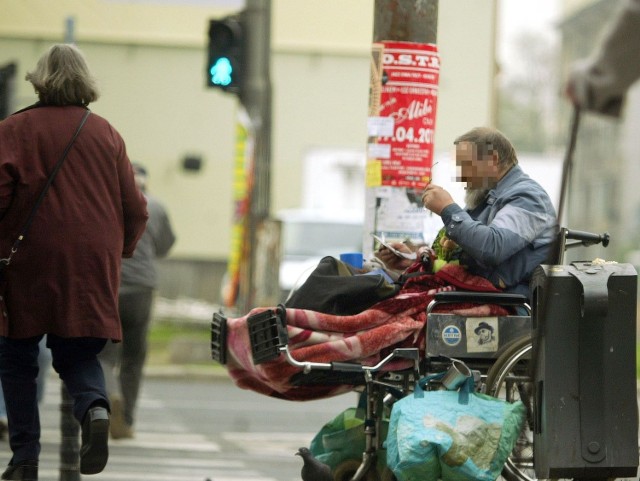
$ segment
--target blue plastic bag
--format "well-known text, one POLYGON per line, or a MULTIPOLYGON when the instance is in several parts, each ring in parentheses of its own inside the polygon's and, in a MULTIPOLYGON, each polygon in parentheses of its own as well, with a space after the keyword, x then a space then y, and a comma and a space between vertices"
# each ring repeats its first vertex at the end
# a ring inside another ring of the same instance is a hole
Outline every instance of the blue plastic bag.
POLYGON ((473 480, 494 481, 499 475, 516 442, 526 417, 525 407, 522 402, 509 403, 483 394, 473 392, 473 379, 469 378, 458 391, 433 390, 424 391, 426 384, 441 374, 421 379, 417 384, 414 392, 394 404, 391 413, 388 434, 386 440, 387 464, 399 481, 469 481, 473 480))

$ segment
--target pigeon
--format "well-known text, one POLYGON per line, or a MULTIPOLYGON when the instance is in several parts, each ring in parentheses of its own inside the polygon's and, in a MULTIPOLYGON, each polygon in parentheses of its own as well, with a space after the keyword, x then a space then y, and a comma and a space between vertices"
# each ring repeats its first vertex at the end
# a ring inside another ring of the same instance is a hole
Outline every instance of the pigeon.
POLYGON ((331 469, 328 465, 321 462, 315 458, 308 448, 304 447, 301 447, 296 454, 301 456, 304 462, 304 464, 301 470, 301 475, 302 481, 333 481, 333 475, 331 469))

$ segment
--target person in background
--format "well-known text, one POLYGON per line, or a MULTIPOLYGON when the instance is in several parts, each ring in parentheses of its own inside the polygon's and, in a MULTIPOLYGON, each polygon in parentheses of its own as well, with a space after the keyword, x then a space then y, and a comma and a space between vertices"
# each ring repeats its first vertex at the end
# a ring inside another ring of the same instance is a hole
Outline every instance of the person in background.
POLYGON ((620 116, 626 93, 630 86, 640 78, 640 0, 625 0, 609 25, 599 46, 590 58, 581 60, 573 65, 565 86, 565 94, 578 107, 590 111, 615 117, 620 116))
POLYGON ((123 343, 109 343, 99 356, 106 377, 107 389, 111 403, 112 413, 110 429, 111 435, 114 439, 134 437, 135 414, 147 352, 147 336, 151 317, 153 294, 158 282, 158 275, 155 264, 156 259, 164 257, 168 254, 176 239, 165 208, 159 200, 147 193, 148 172, 142 165, 134 164, 134 168, 136 184, 146 197, 149 216, 146 228, 131 258, 123 260, 121 282, 119 292, 119 310, 123 332, 123 343))
MULTIPOLYGON (((488 279, 497 287, 508 292, 529 295, 529 279, 534 269, 548 258, 558 231, 556 214, 550 198, 545 190, 519 167, 516 152, 509 140, 499 130, 479 126, 455 139, 456 152, 455 156, 460 175, 458 180, 467 183, 464 209, 455 202, 449 192, 437 185, 429 184, 421 195, 424 207, 443 218, 445 234, 441 241, 447 249, 461 248, 460 263, 466 266, 471 273, 488 279)), ((395 255, 388 249, 381 249, 375 254, 390 269, 406 269, 412 262, 395 255)), ((411 252, 410 248, 404 243, 393 243, 392 246, 402 252, 411 252)))
POLYGON ((7 411, 11 459, 1 478, 5 480, 37 481, 40 450, 40 426, 37 389, 39 343, 45 334, 52 357, 52 366, 64 384, 73 402, 72 412, 81 427, 80 474, 96 474, 103 470, 108 460, 109 406, 103 372, 97 356, 109 340, 121 340, 122 334, 118 312, 117 295, 122 257, 130 257, 144 229, 148 215, 144 196, 137 188, 123 138, 106 119, 89 111, 88 105, 99 98, 98 88, 81 51, 72 44, 55 44, 46 51, 26 78, 33 86, 39 99, 37 103, 12 115, 0 122, 0 255, 8 256, 30 212, 74 134, 78 134, 33 219, 29 231, 5 268, 0 297, 0 375, 7 411))

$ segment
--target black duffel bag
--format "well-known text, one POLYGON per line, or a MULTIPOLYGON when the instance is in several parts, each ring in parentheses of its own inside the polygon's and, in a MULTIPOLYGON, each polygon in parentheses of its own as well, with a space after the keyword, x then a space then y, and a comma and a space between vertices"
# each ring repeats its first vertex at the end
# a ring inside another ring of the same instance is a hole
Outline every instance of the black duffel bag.
POLYGON ((361 274, 349 265, 331 256, 323 257, 318 265, 303 284, 291 294, 284 304, 288 308, 305 309, 328 314, 341 315, 350 315, 357 314, 369 308, 378 302, 393 296, 399 291, 400 285, 388 281, 383 274, 361 274))

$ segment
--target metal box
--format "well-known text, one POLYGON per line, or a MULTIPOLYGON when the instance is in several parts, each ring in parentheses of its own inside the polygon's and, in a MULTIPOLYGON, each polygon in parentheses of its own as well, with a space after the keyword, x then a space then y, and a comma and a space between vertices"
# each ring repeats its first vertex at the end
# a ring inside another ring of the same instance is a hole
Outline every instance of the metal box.
POLYGON ((428 315, 426 344, 428 357, 442 356, 456 358, 495 359, 504 348, 513 341, 531 333, 531 318, 527 316, 468 317, 452 314, 441 314, 432 312, 428 315))
POLYGON ((636 323, 637 273, 631 264, 575 262, 570 265, 540 266, 534 273, 531 285, 533 316, 533 341, 535 408, 534 425, 534 468, 537 478, 589 478, 636 477, 638 463, 638 425, 636 371, 636 323))

